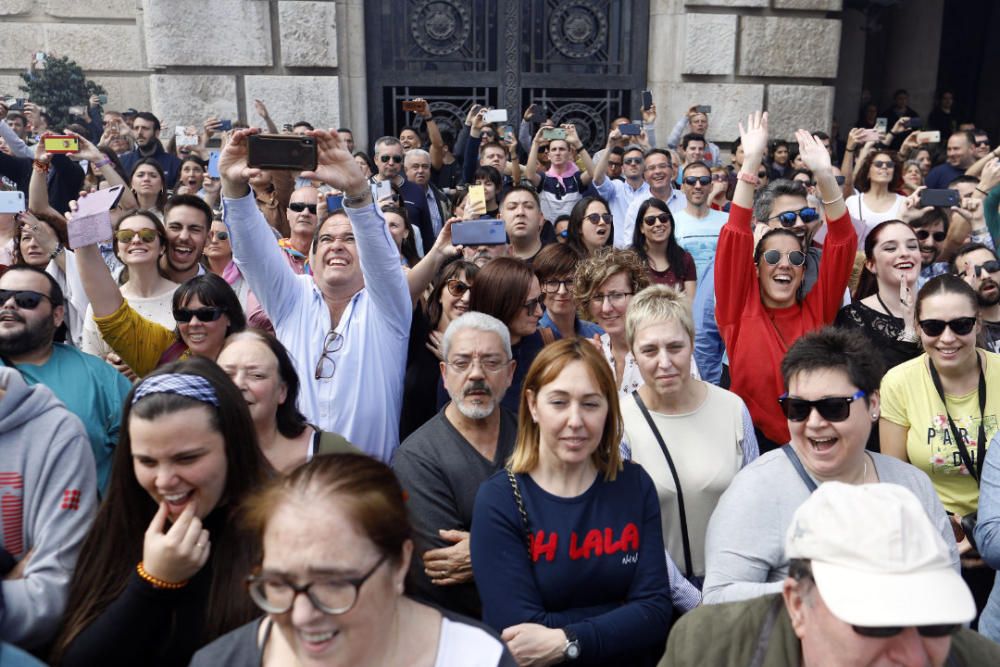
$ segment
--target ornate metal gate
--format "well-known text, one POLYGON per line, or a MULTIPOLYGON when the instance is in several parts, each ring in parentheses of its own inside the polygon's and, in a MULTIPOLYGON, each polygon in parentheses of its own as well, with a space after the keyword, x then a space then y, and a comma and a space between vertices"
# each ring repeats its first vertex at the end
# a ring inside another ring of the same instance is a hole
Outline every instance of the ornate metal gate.
POLYGON ((604 144, 611 119, 621 116, 639 117, 639 91, 645 87, 649 0, 369 0, 366 5, 367 76, 372 135, 394 134, 407 125, 419 125, 419 119, 401 109, 402 100, 425 97, 440 127, 460 130, 470 106, 476 103, 506 108, 513 125, 531 102, 545 104, 557 122, 576 122, 583 141, 594 149, 604 144))

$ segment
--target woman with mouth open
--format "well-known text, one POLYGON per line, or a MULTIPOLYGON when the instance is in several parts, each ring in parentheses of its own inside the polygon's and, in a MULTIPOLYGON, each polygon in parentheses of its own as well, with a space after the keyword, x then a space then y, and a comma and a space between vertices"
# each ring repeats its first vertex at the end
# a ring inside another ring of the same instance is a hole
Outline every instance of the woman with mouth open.
POLYGON ((782 391, 781 360, 794 342, 804 334, 834 321, 853 268, 857 239, 826 149, 805 129, 795 133, 801 153, 818 186, 829 226, 816 283, 805 298, 799 299, 806 258, 800 238, 784 225, 790 214, 800 217, 803 210, 771 210, 767 222, 752 230, 752 210, 757 173, 766 149, 768 134, 767 113, 755 112, 739 127, 744 156, 728 220, 719 236, 715 265, 716 319, 730 359, 731 390, 744 400, 753 419, 761 452, 769 451, 789 441, 789 428, 776 399, 782 391))
POLYGON ((471 620, 421 604, 404 595, 404 581, 414 552, 404 493, 390 467, 360 453, 320 456, 253 494, 246 503, 248 521, 261 542, 262 559, 247 583, 251 600, 267 615, 241 627, 196 653, 190 667, 244 666, 257 665, 268 667, 339 665, 355 667, 515 667, 515 662, 502 643, 490 632, 471 620))
POLYGON ((794 343, 780 365, 785 391, 778 402, 791 434, 791 442, 779 450, 767 452, 738 472, 719 500, 708 524, 705 546, 706 574, 703 593, 704 603, 713 604, 742 600, 780 592, 788 570, 789 561, 784 551, 784 538, 794 513, 818 485, 831 481, 853 484, 890 483, 904 486, 914 493, 950 548, 952 562, 958 571, 958 553, 946 513, 926 474, 890 456, 867 451, 865 447, 873 424, 879 419, 881 363, 868 339, 858 332, 828 327, 804 335, 794 343))
POLYGON ((963 576, 973 592, 979 612, 983 610, 993 584, 993 570, 985 566, 964 535, 962 518, 977 511, 979 498, 979 479, 988 446, 998 431, 997 415, 1000 411, 1000 355, 976 348, 980 326, 978 296, 962 277, 946 274, 928 280, 917 296, 914 316, 924 354, 889 371, 882 382, 883 407, 879 430, 882 452, 913 464, 928 475, 944 506, 951 514, 963 559, 963 576))
POLYGON ((567 244, 584 257, 589 257, 600 248, 612 245, 614 233, 613 219, 606 201, 598 196, 587 196, 576 203, 571 211, 567 229, 567 244))
POLYGON ((137 384, 126 399, 120 436, 107 493, 81 551, 71 586, 62 631, 55 644, 53 664, 69 667, 101 664, 184 667, 198 648, 257 616, 244 588, 244 581, 258 557, 257 541, 242 527, 240 503, 248 492, 264 483, 266 464, 260 452, 250 412, 238 389, 214 363, 200 358, 168 365, 137 384))

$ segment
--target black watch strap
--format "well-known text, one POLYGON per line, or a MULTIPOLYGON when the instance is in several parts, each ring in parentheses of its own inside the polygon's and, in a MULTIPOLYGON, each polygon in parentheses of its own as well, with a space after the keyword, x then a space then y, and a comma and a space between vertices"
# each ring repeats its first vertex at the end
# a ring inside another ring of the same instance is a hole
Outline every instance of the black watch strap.
POLYGON ((578 638, 575 632, 568 628, 563 628, 563 631, 566 636, 567 640, 563 653, 564 659, 568 661, 576 661, 580 656, 581 651, 578 638))

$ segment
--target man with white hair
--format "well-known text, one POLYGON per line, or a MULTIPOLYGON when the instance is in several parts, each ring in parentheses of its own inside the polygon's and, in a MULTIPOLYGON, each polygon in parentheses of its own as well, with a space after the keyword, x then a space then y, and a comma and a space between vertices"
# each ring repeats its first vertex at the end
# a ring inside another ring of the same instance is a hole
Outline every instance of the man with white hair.
POLYGON ((416 553, 411 562, 411 575, 417 596, 457 612, 476 618, 481 616, 481 605, 472 574, 469 542, 474 502, 480 484, 502 468, 513 451, 517 430, 516 415, 503 409, 500 403, 511 383, 515 366, 507 327, 500 320, 482 313, 470 312, 452 321, 445 332, 441 344, 443 381, 451 400, 437 415, 409 436, 396 451, 392 466, 408 496, 408 507, 414 530, 416 553))
POLYGON ((963 626, 975 617, 976 609, 971 592, 954 567, 948 548, 916 496, 904 487, 889 483, 852 485, 831 481, 822 484, 796 511, 785 537, 785 550, 790 559, 789 574, 780 593, 735 603, 702 606, 682 618, 670 634, 665 662, 673 667, 692 665, 745 666, 855 667, 861 665, 901 665, 909 667, 1000 665, 1000 646, 963 626))
POLYGON ((429 212, 434 238, 439 234, 444 224, 450 216, 450 207, 447 196, 435 185, 431 182, 432 162, 430 154, 421 148, 412 148, 404 153, 404 168, 407 181, 420 187, 424 194, 424 198, 429 212))

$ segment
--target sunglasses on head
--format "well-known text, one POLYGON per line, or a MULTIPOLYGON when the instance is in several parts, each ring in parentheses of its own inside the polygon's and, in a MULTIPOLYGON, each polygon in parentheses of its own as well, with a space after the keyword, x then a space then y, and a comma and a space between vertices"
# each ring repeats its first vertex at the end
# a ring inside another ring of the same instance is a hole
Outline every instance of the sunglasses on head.
POLYGON ((655 215, 648 215, 643 217, 643 223, 649 226, 654 226, 658 222, 665 224, 669 223, 671 220, 671 216, 667 213, 663 212, 655 215))
POLYGON ((292 211, 298 213, 308 209, 311 214, 317 214, 317 204, 309 204, 302 202, 291 202, 288 207, 292 211))
POLYGON ((805 253, 799 250, 784 251, 780 251, 776 249, 772 249, 764 252, 762 256, 765 262, 771 266, 775 266, 779 264, 782 257, 787 255, 789 263, 795 267, 801 266, 805 263, 806 257, 805 253))
POLYGON ((51 298, 47 295, 31 290, 0 290, 0 305, 6 304, 13 296, 15 304, 19 309, 30 310, 36 309, 42 299, 48 299, 51 303, 51 298))
POLYGON ((798 422, 806 421, 815 407, 823 419, 830 422, 841 422, 847 419, 850 413, 850 404, 866 395, 864 391, 859 390, 850 397, 830 397, 811 401, 804 399, 789 396, 787 392, 778 399, 784 414, 789 421, 798 422))
POLYGON ((602 214, 596 213, 585 215, 584 219, 595 225, 602 221, 607 224, 611 225, 613 221, 613 216, 609 213, 602 214))
MULTIPOLYGON (((896 636, 903 632, 906 628, 899 626, 889 626, 883 627, 863 626, 851 625, 854 632, 865 637, 878 638, 886 638, 896 636)), ((934 625, 914 626, 919 635, 926 638, 941 638, 955 634, 961 628, 960 624, 942 624, 934 625)))
POLYGON ((699 176, 689 176, 684 178, 684 182, 686 185, 693 186, 696 184, 699 184, 703 186, 706 186, 710 184, 712 180, 712 177, 708 175, 697 177, 699 176))
POLYGON ((390 160, 397 164, 402 163, 404 157, 397 155, 382 155, 378 157, 381 163, 388 163, 390 160))
POLYGON ((455 297, 462 297, 471 287, 470 285, 458 279, 449 279, 446 284, 447 289, 450 294, 455 297))
POLYGON ((803 223, 810 223, 819 219, 819 213, 815 208, 809 207, 805 207, 796 211, 787 211, 771 217, 767 220, 772 220, 777 219, 782 226, 788 228, 793 227, 796 223, 796 219, 801 219, 803 223))
POLYGON ((180 323, 187 323, 196 317, 201 322, 210 322, 218 320, 224 314, 224 310, 219 307, 201 307, 203 308, 192 309, 180 308, 173 311, 174 320, 180 323))
POLYGON ((934 241, 939 242, 944 241, 947 235, 945 231, 938 231, 931 233, 929 230, 921 229, 916 231, 916 235, 919 240, 925 240, 932 236, 934 241))
POLYGON ((946 327, 950 328, 954 334, 960 336, 969 334, 973 329, 977 322, 976 317, 962 317, 946 321, 937 319, 925 319, 919 320, 921 330, 929 336, 933 337, 940 336, 946 327))
POLYGON ((138 235, 139 239, 144 243, 150 243, 159 237, 157 230, 145 228, 137 231, 136 230, 122 229, 118 230, 115 235, 119 243, 128 244, 138 235))

